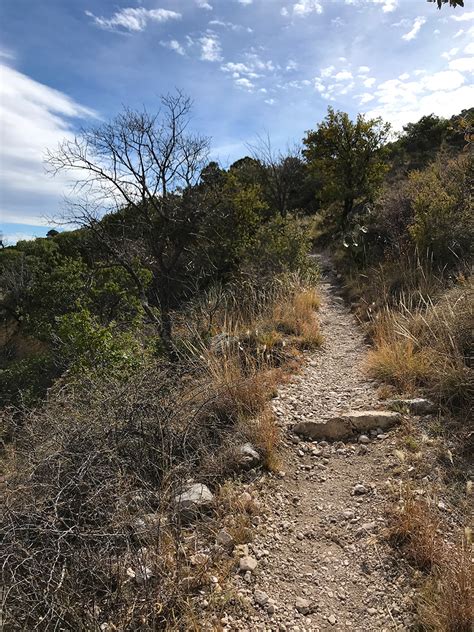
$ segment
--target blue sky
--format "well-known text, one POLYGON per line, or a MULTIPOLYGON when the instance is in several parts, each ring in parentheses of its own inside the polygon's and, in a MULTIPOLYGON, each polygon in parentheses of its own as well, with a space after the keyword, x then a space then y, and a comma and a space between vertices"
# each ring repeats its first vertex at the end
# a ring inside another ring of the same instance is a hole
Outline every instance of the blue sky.
POLYGON ((20 238, 43 235, 49 226, 46 218, 59 214, 70 186, 64 178, 54 179, 44 173, 43 152, 82 127, 110 118, 124 105, 153 109, 160 95, 178 87, 195 99, 193 127, 212 137, 213 155, 226 165, 246 153, 246 143, 252 142, 257 134, 268 131, 276 147, 294 143, 322 119, 329 104, 353 114, 359 111, 383 116, 397 128, 432 112, 446 117, 474 104, 474 6, 467 0, 465 9, 437 8, 422 0, 4 0, 0 3, 0 221, 0 229, 10 244, 20 238))

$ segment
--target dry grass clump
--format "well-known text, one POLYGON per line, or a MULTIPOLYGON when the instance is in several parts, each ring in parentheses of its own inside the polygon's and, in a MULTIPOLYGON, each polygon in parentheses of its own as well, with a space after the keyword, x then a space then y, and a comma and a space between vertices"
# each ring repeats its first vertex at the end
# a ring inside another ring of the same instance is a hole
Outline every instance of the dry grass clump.
POLYGON ((412 392, 421 386, 436 400, 454 408, 462 408, 470 403, 474 394, 474 375, 471 364, 472 358, 472 329, 474 322, 474 288, 472 280, 445 293, 437 302, 425 300, 415 305, 400 301, 396 309, 388 309, 374 321, 375 348, 370 353, 368 359, 368 369, 372 375, 394 385, 401 391, 412 392))
POLYGON ((443 536, 446 531, 446 527, 433 505, 409 495, 405 500, 401 508, 391 513, 388 537, 392 545, 398 548, 411 563, 425 574, 426 578, 418 599, 418 615, 422 629, 434 632, 471 632, 474 621, 474 567, 472 559, 472 543, 464 537, 459 545, 450 544, 443 536))
POLYGON ((248 441, 261 453, 263 466, 269 471, 273 472, 278 471, 280 465, 279 452, 280 437, 281 433, 279 427, 277 426, 275 417, 272 411, 267 409, 260 415, 256 418, 252 419, 246 421, 242 430, 248 441))
POLYGON ((404 555, 420 570, 429 571, 436 565, 440 564, 442 560, 442 551, 440 547, 440 531, 441 522, 435 511, 423 501, 408 498, 400 509, 392 514, 388 538, 392 545, 402 550, 404 555))
POLYGON ((313 349, 322 346, 323 339, 315 311, 320 307, 320 297, 314 289, 306 290, 305 289, 296 293, 288 300, 279 302, 274 305, 271 319, 277 330, 286 334, 294 336, 298 345, 303 348, 308 349, 313 349))

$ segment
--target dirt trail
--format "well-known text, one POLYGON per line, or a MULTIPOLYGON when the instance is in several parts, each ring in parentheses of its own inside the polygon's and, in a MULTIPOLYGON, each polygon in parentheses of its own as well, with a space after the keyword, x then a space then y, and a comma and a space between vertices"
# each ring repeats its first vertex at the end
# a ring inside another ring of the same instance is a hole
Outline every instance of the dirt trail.
POLYGON ((360 631, 409 630, 412 624, 411 603, 412 593, 406 569, 398 563, 380 535, 385 526, 384 511, 387 483, 398 463, 395 451, 396 429, 378 437, 372 435, 368 444, 352 443, 299 442, 288 430, 296 421, 327 418, 340 411, 380 408, 375 383, 368 380, 362 368, 367 349, 362 330, 341 299, 327 270, 322 283, 323 304, 320 315, 325 341, 323 350, 308 354, 306 367, 292 382, 282 387, 273 405, 283 430, 284 446, 282 469, 285 475, 268 477, 254 488, 249 488, 265 509, 255 532, 255 539, 249 546, 249 555, 259 560, 254 573, 241 573, 236 577, 235 586, 241 597, 250 607, 250 613, 238 620, 229 615, 222 621, 225 630, 360 631), (363 485, 367 493, 354 495, 355 485, 363 485))

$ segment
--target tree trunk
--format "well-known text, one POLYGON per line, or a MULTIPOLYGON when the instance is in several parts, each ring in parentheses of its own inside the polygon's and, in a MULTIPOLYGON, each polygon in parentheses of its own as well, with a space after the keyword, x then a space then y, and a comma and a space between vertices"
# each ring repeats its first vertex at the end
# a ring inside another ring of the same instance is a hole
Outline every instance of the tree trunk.
POLYGON ((344 204, 341 223, 341 227, 344 232, 346 228, 349 216, 352 211, 354 203, 354 198, 350 197, 351 198, 345 198, 344 200, 344 204))

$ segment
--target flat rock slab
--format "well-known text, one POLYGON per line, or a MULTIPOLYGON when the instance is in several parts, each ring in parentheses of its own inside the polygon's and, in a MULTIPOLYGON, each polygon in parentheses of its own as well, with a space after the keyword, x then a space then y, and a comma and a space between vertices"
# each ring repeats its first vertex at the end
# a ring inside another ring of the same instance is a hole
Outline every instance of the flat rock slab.
POLYGON ((347 413, 343 413, 340 417, 351 425, 355 431, 367 431, 374 430, 378 428, 387 429, 400 423, 402 416, 399 412, 391 411, 351 411, 347 413))
POLYGON ((352 428, 349 422, 343 419, 335 418, 336 419, 331 419, 326 422, 304 421, 297 423, 292 429, 294 433, 307 439, 314 441, 323 440, 333 440, 333 441, 346 439, 353 434, 352 428))
POLYGON ((293 428, 293 432, 307 439, 313 440, 342 440, 350 438, 355 434, 360 432, 373 430, 378 428, 387 429, 399 423, 402 417, 400 413, 392 411, 350 411, 328 420, 324 422, 306 421, 297 423, 293 428))

